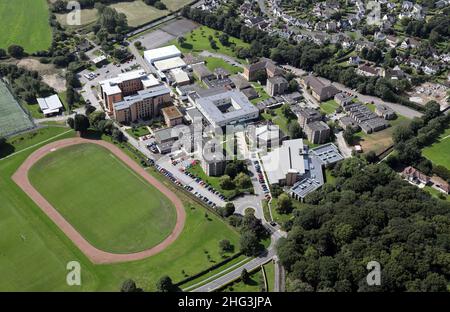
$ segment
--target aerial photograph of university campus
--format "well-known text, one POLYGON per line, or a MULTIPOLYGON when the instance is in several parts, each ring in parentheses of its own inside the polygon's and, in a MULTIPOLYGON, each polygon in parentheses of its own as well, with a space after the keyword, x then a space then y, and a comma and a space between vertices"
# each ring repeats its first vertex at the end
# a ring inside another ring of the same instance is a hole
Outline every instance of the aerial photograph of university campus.
POLYGON ((0 0, 0 292, 183 292, 258 294, 284 292, 450 292, 450 0, 17 0, 0 0))

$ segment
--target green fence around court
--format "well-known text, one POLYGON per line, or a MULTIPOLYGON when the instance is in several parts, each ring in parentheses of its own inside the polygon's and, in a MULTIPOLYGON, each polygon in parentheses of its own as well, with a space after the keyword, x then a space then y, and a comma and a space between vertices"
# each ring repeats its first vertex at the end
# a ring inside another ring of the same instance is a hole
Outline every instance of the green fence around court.
POLYGON ((5 137, 13 135, 18 133, 24 131, 31 129, 35 127, 35 125, 28 111, 21 106, 19 102, 15 97, 12 92, 4 81, 0 79, 0 136, 5 137))

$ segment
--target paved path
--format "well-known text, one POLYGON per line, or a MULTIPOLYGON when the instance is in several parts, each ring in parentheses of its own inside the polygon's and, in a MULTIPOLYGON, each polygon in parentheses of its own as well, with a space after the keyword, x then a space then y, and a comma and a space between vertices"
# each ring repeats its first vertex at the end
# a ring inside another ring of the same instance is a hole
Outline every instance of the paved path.
POLYGON ((240 277, 241 273, 244 268, 249 272, 272 260, 276 253, 275 246, 278 239, 282 237, 284 233, 277 231, 272 234, 272 241, 269 247, 266 252, 241 266, 227 273, 208 283, 193 290, 193 292, 209 292, 214 291, 232 282, 240 277))
POLYGON ((344 158, 348 158, 352 156, 352 148, 348 146, 343 136, 343 131, 339 131, 341 132, 336 133, 336 140, 339 150, 344 157, 344 158))
POLYGON ((162 251, 176 240, 183 230, 186 216, 182 202, 175 194, 131 159, 115 145, 101 140, 91 140, 80 138, 71 138, 57 141, 44 146, 32 153, 19 168, 14 174, 12 178, 22 189, 42 210, 72 241, 92 262, 97 264, 112 263, 116 263, 143 259, 154 255, 162 251), (88 143, 97 144, 106 148, 138 174, 162 193, 169 198, 176 208, 177 216, 177 222, 172 232, 164 241, 150 249, 139 252, 127 254, 117 254, 103 251, 93 246, 50 204, 32 185, 28 178, 28 171, 36 162, 54 150, 82 143, 88 143))

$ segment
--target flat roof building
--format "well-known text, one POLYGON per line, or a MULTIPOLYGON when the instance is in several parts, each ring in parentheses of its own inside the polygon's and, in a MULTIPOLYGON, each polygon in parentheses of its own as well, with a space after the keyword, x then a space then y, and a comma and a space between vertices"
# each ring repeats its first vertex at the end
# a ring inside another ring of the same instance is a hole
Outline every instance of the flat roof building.
POLYGON ((181 53, 178 48, 174 45, 170 45, 170 46, 163 47, 155 49, 148 50, 144 52, 144 58, 149 64, 153 64, 153 63, 158 61, 177 57, 181 57, 181 53))
POLYGON ((285 93, 285 92, 288 88, 288 83, 286 79, 284 77, 280 76, 273 76, 275 77, 270 77, 267 79, 266 88, 266 92, 271 96, 273 96, 285 93))
POLYGON ((37 98, 37 101, 41 111, 46 117, 50 115, 58 114, 62 111, 63 107, 63 105, 60 100, 57 94, 44 98, 37 98))
POLYGON ((165 122, 168 127, 173 127, 179 125, 183 123, 183 116, 181 112, 179 111, 177 107, 172 105, 172 106, 165 107, 161 109, 161 112, 164 118, 165 122))
POLYGON ((125 97, 122 101, 114 103, 114 117, 118 122, 125 123, 133 122, 139 119, 150 119, 159 116, 160 110, 164 104, 171 102, 170 91, 168 87, 162 85, 142 90, 134 95, 125 97))
POLYGON ((212 126, 220 128, 230 124, 235 124, 258 118, 259 112, 255 106, 251 104, 245 95, 241 92, 235 89, 229 90, 218 88, 216 89, 208 89, 210 90, 209 94, 205 92, 205 96, 198 92, 196 96, 189 95, 190 98, 194 100, 195 107, 199 110, 212 126))
POLYGON ((113 114, 114 108, 114 103, 122 101, 127 96, 135 94, 139 91, 162 84, 151 74, 147 74, 144 70, 137 70, 119 74, 113 78, 105 80, 99 82, 100 92, 101 98, 103 99, 105 108, 110 114, 113 114))
POLYGON ((284 141, 280 147, 272 151, 261 157, 262 162, 270 185, 275 185, 273 184, 293 186, 301 176, 305 174, 305 158, 308 154, 308 146, 304 145, 302 139, 297 139, 293 140, 284 141))
POLYGON ((309 141, 314 144, 322 144, 328 141, 330 136, 330 132, 331 132, 330 128, 325 122, 321 121, 313 121, 315 122, 307 123, 305 128, 304 129, 309 141))
POLYGON ((164 73, 170 70, 178 68, 182 68, 186 66, 186 63, 179 57, 174 57, 172 58, 168 58, 154 62, 154 65, 156 69, 160 72, 164 73))

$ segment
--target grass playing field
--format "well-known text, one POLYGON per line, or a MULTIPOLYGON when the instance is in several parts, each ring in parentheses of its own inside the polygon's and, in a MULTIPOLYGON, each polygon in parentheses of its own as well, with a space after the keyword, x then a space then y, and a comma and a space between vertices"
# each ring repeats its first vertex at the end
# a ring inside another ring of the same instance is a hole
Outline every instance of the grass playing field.
POLYGON ((249 44, 244 42, 240 39, 233 37, 229 37, 230 46, 223 46, 217 37, 222 33, 206 26, 201 26, 184 35, 186 40, 182 46, 178 43, 177 39, 172 40, 166 44, 169 45, 176 45, 183 53, 190 52, 195 54, 206 50, 214 53, 218 53, 233 57, 240 62, 245 63, 245 60, 236 58, 236 53, 233 51, 232 46, 233 44, 240 47, 247 48, 249 47, 249 44), (217 49, 213 49, 209 41, 209 36, 212 36, 217 45, 217 49))
POLYGON ((176 222, 176 215, 174 206, 167 198, 128 167, 105 148, 92 144, 80 144, 61 149, 44 157, 33 166, 29 173, 30 180, 39 192, 93 245, 102 250, 115 253, 131 253, 148 249, 158 244, 170 234, 176 222))
POLYGON ((34 125, 30 118, 21 107, 2 80, 0 80, 0 136, 7 136, 25 130, 30 129, 34 127, 34 125))
POLYGON ((27 156, 42 145, 36 146, 40 141, 45 142, 53 141, 52 135, 66 133, 56 139, 61 139, 74 136, 74 132, 62 127, 50 127, 41 130, 38 134, 30 138, 21 136, 22 140, 14 138, 9 142, 14 142, 16 155, 0 160, 0 197, 2 201, 0 212, 0 229, 8 229, 1 231, 0 240, 1 249, 0 254, 0 291, 118 291, 122 282, 128 278, 134 279, 138 285, 148 291, 155 290, 155 285, 160 277, 167 274, 176 282, 196 273, 222 260, 219 248, 219 241, 226 238, 234 245, 238 247, 238 235, 233 229, 178 190, 166 179, 150 168, 151 173, 180 197, 186 209, 186 222, 183 231, 178 239, 164 251, 150 258, 135 262, 107 265, 93 265, 59 229, 10 178, 27 156), (82 285, 70 287, 66 284, 66 264, 70 261, 80 261, 81 267, 82 285))
POLYGON ((46 0, 18 0, 10 1, 4 0, 0 2, 0 29, 3 29, 0 33, 0 48, 6 48, 12 44, 17 44, 22 46, 29 53, 48 49, 51 43, 52 39, 51 29, 49 23, 49 14, 48 5, 46 0))
POLYGON ((428 147, 424 148, 422 152, 424 156, 430 160, 435 164, 444 166, 450 170, 450 128, 448 128, 439 138, 435 143, 428 147))

